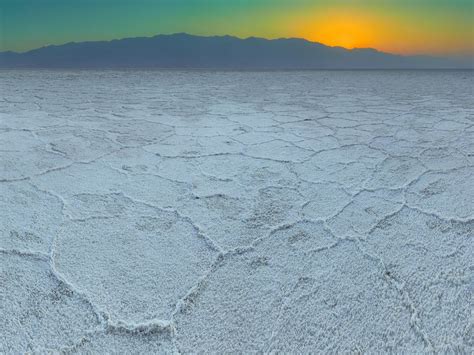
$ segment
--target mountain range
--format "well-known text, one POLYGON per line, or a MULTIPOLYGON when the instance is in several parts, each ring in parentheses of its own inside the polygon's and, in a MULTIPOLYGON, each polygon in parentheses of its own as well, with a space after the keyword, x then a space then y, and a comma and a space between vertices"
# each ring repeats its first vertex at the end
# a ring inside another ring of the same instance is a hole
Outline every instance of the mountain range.
POLYGON ((20 53, 8 51, 0 53, 0 68, 142 68, 197 69, 237 69, 248 70, 257 69, 280 70, 289 69, 293 70, 328 69, 451 69, 474 68, 472 58, 465 60, 425 56, 404 56, 385 53, 371 48, 347 49, 340 47, 332 47, 303 39, 293 38, 276 39, 272 40, 252 37, 244 39, 230 36, 219 36, 205 37, 180 33, 169 35, 159 35, 152 37, 137 37, 109 41, 73 42, 60 45, 52 45, 20 53))

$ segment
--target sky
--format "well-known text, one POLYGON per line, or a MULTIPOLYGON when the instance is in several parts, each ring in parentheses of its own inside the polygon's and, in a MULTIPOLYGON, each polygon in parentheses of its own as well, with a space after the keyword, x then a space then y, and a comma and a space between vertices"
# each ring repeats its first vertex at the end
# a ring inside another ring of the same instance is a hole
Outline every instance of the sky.
POLYGON ((294 37, 303 38, 329 45, 350 48, 375 48, 383 51, 400 54, 425 54, 449 56, 474 55, 474 0, 0 0, 0 51, 11 50, 21 52, 47 45, 94 40, 108 40, 128 37, 149 36, 182 32, 198 35, 232 35, 243 38, 252 36, 268 38, 294 37))

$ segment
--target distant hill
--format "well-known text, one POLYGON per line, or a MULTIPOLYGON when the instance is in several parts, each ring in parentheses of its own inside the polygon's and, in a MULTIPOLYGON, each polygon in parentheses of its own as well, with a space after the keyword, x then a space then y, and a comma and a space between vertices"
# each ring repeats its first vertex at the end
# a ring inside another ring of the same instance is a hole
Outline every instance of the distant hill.
POLYGON ((184 34, 175 34, 150 37, 127 38, 118 40, 72 43, 57 46, 53 45, 22 53, 8 52, 0 52, 0 68, 133 68, 230 69, 389 69, 432 69, 473 67, 472 63, 456 61, 451 59, 422 56, 402 56, 385 53, 372 49, 356 49, 350 50, 340 47, 331 47, 301 39, 280 39, 270 40, 252 37, 244 39, 228 36, 203 37, 184 34))

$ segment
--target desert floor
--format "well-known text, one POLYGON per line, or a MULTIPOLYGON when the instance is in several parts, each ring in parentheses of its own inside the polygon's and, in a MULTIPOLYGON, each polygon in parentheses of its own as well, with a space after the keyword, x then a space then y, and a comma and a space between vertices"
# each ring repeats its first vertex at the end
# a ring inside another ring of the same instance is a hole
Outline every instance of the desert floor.
POLYGON ((474 229, 474 72, 359 71, 355 72, 55 71, 0 71, 0 353, 45 352, 111 353, 270 352, 374 352, 473 351, 474 229))

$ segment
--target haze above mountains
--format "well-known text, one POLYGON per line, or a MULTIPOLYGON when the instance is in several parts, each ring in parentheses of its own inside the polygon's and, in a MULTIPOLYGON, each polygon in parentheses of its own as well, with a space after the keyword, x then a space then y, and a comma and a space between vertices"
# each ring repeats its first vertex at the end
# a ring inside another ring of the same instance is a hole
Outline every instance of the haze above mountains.
POLYGON ((453 69, 474 68, 473 58, 459 59, 424 56, 404 56, 385 53, 370 48, 349 50, 341 47, 331 47, 318 43, 296 38, 270 40, 252 37, 245 39, 229 36, 202 37, 181 33, 177 34, 120 39, 120 40, 71 43, 44 47, 23 53, 7 52, 0 52, 0 68, 143 68, 194 69, 260 69, 281 70, 286 69, 301 70, 316 69, 453 69))

